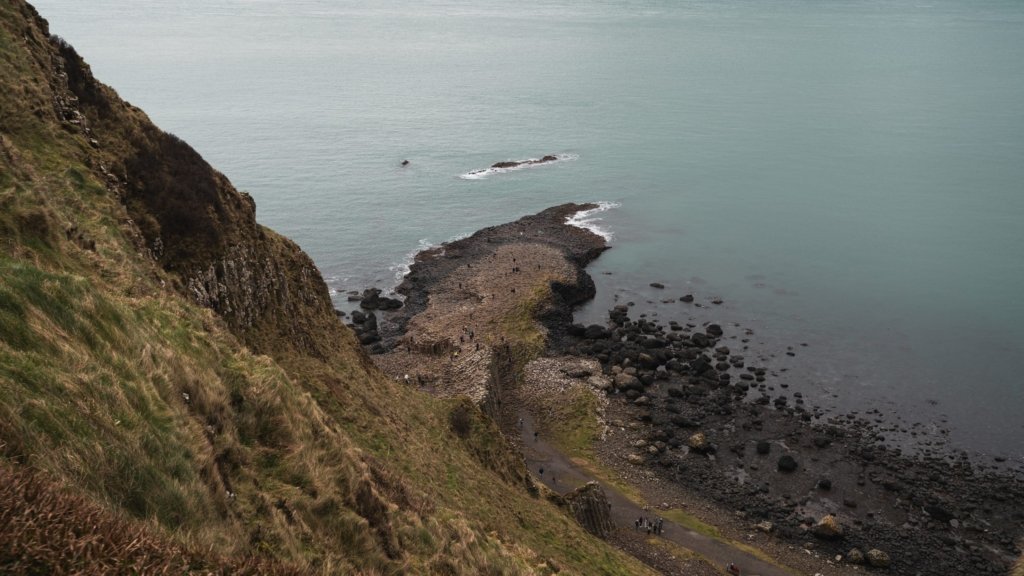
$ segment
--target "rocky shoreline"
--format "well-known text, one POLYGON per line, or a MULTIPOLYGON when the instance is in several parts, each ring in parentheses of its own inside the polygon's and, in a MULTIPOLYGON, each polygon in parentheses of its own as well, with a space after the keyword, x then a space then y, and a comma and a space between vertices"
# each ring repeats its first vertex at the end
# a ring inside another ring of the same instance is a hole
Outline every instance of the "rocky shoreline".
POLYGON ((503 225, 483 229, 472 236, 419 254, 397 292, 406 298, 403 306, 378 318, 371 314, 353 324, 389 373, 407 375, 414 369, 418 381, 447 393, 466 393, 465 381, 473 380, 478 404, 491 403, 491 413, 508 427, 508 412, 501 409, 502 391, 490 390, 519 354, 505 338, 506 323, 477 326, 483 317, 506 318, 525 297, 524 290, 543 280, 551 290, 531 312, 545 327, 543 354, 575 356, 599 361, 605 376, 599 386, 607 396, 607 433, 594 447, 604 464, 657 487, 661 493, 694 496, 736 513, 732 523, 752 541, 803 550, 842 572, 859 565, 898 574, 1005 574, 1020 551, 1017 547, 1024 522, 1024 485, 1018 473, 979 466, 961 454, 929 450, 911 456, 884 444, 873 421, 833 416, 806 404, 800 394, 774 390, 778 376, 744 351, 744 332, 736 326, 680 321, 656 322, 632 306, 622 304, 610 310, 607 325, 573 325, 572 309, 594 295, 594 284, 583 268, 608 247, 598 235, 565 224, 568 217, 595 206, 567 204, 503 225))

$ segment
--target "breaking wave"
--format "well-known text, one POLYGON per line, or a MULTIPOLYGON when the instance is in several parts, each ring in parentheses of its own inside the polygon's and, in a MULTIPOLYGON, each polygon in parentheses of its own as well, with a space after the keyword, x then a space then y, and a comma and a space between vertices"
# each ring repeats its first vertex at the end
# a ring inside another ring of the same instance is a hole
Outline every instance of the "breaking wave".
POLYGON ((601 201, 596 203, 597 207, 591 209, 580 211, 566 218, 566 224, 584 229, 592 232, 600 236, 610 242, 614 236, 612 232, 600 226, 602 218, 595 216, 608 210, 620 207, 621 203, 601 201))
MULTIPOLYGON (((395 286, 401 283, 405 276, 410 272, 412 264, 415 262, 416 255, 423 251, 440 247, 455 241, 460 240, 469 236, 469 234, 458 234, 439 244, 432 243, 428 239, 423 238, 418 241, 417 247, 406 253, 401 261, 390 266, 389 269, 394 274, 395 282, 395 286)), ((392 287, 388 292, 394 292, 392 287)), ((441 253, 443 256, 443 249, 441 253)))

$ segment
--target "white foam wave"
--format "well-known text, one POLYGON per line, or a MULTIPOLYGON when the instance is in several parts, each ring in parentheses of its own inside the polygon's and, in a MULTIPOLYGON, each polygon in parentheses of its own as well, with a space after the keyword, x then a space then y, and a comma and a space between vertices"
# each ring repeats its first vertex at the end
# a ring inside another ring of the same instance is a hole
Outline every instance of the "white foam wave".
POLYGON ((491 175, 550 165, 558 162, 575 160, 580 157, 576 154, 554 154, 557 160, 549 162, 537 163, 540 159, 538 158, 532 158, 519 161, 521 164, 515 167, 499 168, 489 167, 485 169, 476 170, 460 175, 459 178, 467 180, 478 180, 485 179, 491 175))
POLYGON ((415 261, 415 257, 420 252, 435 247, 427 238, 419 239, 417 247, 404 255, 403 260, 390 266, 388 269, 394 273, 395 281, 396 285, 400 283, 403 279, 411 270, 411 266, 415 261))
POLYGON ((566 224, 588 230, 600 236, 610 242, 614 236, 612 231, 600 227, 601 218, 594 215, 622 206, 620 203, 602 201, 596 203, 597 207, 590 209, 580 211, 566 218, 566 224))
MULTIPOLYGON (((394 273, 395 282, 395 286, 401 283, 405 276, 409 273, 417 255, 421 252, 427 250, 441 247, 445 245, 469 237, 470 233, 464 233, 453 236, 446 241, 440 244, 431 243, 426 237, 419 240, 416 248, 406 253, 401 262, 389 266, 389 270, 394 273)), ((394 288, 389 288, 386 292, 394 295, 394 288)), ((444 255, 444 250, 440 250, 440 255, 444 255)))

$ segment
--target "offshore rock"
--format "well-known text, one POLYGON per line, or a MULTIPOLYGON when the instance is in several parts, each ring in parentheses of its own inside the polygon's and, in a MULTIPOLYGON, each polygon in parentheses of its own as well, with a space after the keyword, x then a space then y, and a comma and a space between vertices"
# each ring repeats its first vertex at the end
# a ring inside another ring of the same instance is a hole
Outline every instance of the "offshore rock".
POLYGON ((598 483, 592 481, 564 496, 567 504, 577 522, 592 534, 605 540, 614 527, 610 514, 610 504, 603 490, 598 483))

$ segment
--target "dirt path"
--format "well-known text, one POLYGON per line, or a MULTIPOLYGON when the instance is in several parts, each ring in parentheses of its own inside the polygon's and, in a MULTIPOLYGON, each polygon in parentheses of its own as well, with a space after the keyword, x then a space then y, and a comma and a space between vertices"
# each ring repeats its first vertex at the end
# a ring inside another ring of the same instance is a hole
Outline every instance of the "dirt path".
MULTIPOLYGON (((533 475, 554 491, 564 493, 597 479, 549 443, 542 434, 537 434, 532 416, 526 411, 520 413, 520 437, 527 466, 533 475)), ((743 576, 792 576, 797 573, 769 563, 748 552, 721 540, 715 539, 664 519, 663 532, 660 537, 696 553, 727 574, 725 567, 731 563, 735 564, 743 576)), ((611 515, 618 528, 634 526, 635 521, 642 516, 651 519, 658 517, 657 510, 645 510, 611 485, 601 483, 611 505, 611 515)))

